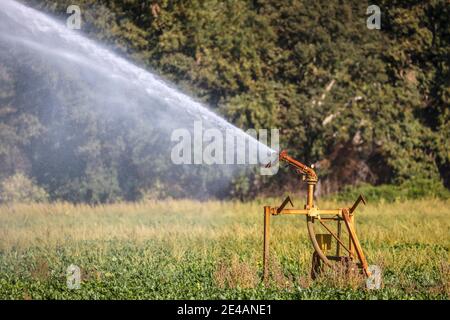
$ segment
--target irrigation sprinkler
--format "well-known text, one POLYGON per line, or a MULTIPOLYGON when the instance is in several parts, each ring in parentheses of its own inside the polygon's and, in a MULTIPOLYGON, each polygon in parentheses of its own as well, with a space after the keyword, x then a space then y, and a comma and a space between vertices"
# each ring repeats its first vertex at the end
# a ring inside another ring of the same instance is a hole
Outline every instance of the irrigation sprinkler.
MULTIPOLYGON (((289 156, 286 151, 282 151, 276 161, 284 161, 294 168, 307 184, 307 194, 306 203, 303 209, 285 208, 289 204, 294 206, 289 196, 285 199, 279 207, 264 206, 264 239, 263 262, 263 278, 265 283, 268 279, 269 269, 269 252, 270 222, 271 216, 285 215, 289 215, 293 214, 306 216, 306 222, 309 237, 314 249, 312 260, 311 276, 314 280, 325 266, 336 269, 339 263, 345 266, 347 271, 350 271, 355 265, 365 276, 370 277, 370 272, 368 268, 368 264, 355 231, 355 219, 354 214, 357 207, 361 202, 366 203, 364 198, 361 194, 352 207, 335 209, 319 209, 314 203, 314 191, 318 178, 314 170, 289 156), (316 226, 321 228, 325 232, 321 233, 316 233, 316 226), (333 240, 335 244, 335 250, 333 255, 331 252, 333 240), (337 223, 335 228, 331 227, 332 222, 337 223), (347 236, 343 233, 343 229, 346 230, 347 236), (341 226, 344 225, 345 229, 341 226)), ((265 167, 269 167, 275 163, 270 163, 265 167)))

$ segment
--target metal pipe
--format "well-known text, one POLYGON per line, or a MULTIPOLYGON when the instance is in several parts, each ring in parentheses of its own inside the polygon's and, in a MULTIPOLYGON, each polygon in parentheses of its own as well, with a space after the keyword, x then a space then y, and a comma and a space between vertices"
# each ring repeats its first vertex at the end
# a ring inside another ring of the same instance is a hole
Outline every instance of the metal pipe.
POLYGON ((314 202, 314 184, 312 183, 308 183, 307 203, 307 207, 310 208, 312 208, 314 205, 313 200, 314 202))
POLYGON ((331 263, 326 256, 322 251, 319 245, 315 236, 314 228, 313 223, 314 225, 314 218, 310 216, 306 216, 307 220, 307 228, 310 239, 313 245, 315 251, 326 265, 330 267, 332 267, 331 263))
POLYGON ((338 256, 339 258, 340 252, 340 247, 341 239, 340 241, 341 235, 341 221, 340 218, 337 222, 337 236, 339 240, 337 241, 336 252, 336 256, 338 256))
POLYGON ((296 160, 288 155, 286 150, 283 150, 279 155, 279 160, 282 160, 287 162, 299 170, 303 173, 307 175, 308 179, 308 181, 312 181, 317 182, 318 179, 316 174, 314 170, 311 168, 296 160))
MULTIPOLYGON (((353 243, 350 231, 349 232, 348 239, 349 243, 348 247, 350 251, 350 256, 353 257, 354 257, 355 253, 354 246, 353 248, 353 243)), ((348 224, 352 225, 353 223, 353 215, 349 215, 348 224)), ((347 224, 347 220, 345 220, 346 224, 347 224)), ((347 225, 348 230, 349 228, 349 226, 347 225)))
POLYGON ((348 209, 344 209, 343 214, 344 221, 348 230, 350 240, 353 244, 354 250, 356 253, 362 265, 362 269, 363 269, 366 276, 370 276, 370 273, 368 269, 368 264, 362 249, 355 231, 354 224, 353 215, 350 215, 348 209))

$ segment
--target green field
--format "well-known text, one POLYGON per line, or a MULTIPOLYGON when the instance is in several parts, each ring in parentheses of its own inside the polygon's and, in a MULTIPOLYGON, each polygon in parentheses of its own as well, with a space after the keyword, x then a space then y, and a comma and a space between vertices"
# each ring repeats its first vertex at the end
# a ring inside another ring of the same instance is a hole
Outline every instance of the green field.
MULTIPOLYGON (((5 299, 292 299, 448 299, 450 286, 449 250, 450 200, 413 200, 389 204, 381 202, 362 207, 356 214, 357 231, 370 264, 377 264, 383 268, 383 288, 377 291, 369 291, 364 288, 364 282, 357 278, 347 280, 342 276, 324 276, 313 282, 309 277, 312 248, 307 237, 304 217, 294 216, 273 217, 272 222, 272 263, 270 283, 266 287, 261 283, 262 256, 263 204, 277 205, 279 200, 270 199, 264 201, 256 200, 248 203, 211 201, 201 202, 178 200, 93 206, 68 204, 16 205, 0 206, 0 298, 5 299), (66 269, 71 263, 80 266, 82 273, 81 289, 69 290, 66 283, 66 269)), ((319 202, 319 207, 338 207, 343 204, 331 202, 319 202)))

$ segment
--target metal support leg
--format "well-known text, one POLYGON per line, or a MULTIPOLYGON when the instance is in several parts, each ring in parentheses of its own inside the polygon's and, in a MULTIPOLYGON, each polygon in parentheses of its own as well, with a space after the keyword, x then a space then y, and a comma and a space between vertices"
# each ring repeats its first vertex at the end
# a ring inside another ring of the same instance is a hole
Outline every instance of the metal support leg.
POLYGON ((347 209, 344 209, 343 214, 344 221, 347 227, 350 239, 353 244, 354 252, 355 250, 358 257, 358 258, 361 263, 363 269, 366 276, 370 276, 370 273, 368 269, 368 264, 357 236, 355 231, 354 224, 354 220, 352 219, 352 215, 350 215, 347 209))
MULTIPOLYGON (((341 232, 342 234, 341 227, 341 220, 338 220, 337 223, 337 236, 339 240, 341 237, 341 232)), ((340 245, 339 241, 336 241, 336 256, 339 257, 340 255, 340 245)))
MULTIPOLYGON (((350 257, 352 257, 353 258, 355 254, 351 235, 349 231, 348 237, 349 243, 350 257)), ((353 215, 348 215, 348 220, 344 220, 347 222, 347 229, 349 224, 350 225, 353 226, 353 215)))

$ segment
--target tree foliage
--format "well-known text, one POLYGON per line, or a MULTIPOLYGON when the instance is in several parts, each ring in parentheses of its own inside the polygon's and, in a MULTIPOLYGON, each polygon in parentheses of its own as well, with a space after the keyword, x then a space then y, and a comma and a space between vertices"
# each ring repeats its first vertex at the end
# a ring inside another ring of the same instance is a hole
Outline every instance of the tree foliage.
MULTIPOLYGON (((374 184, 401 183, 411 179, 432 179, 450 185, 449 123, 450 81, 449 77, 450 35, 448 2, 444 0, 420 1, 378 1, 382 14, 380 30, 369 30, 366 26, 368 1, 350 1, 257 0, 250 1, 188 0, 125 0, 107 1, 79 0, 83 19, 83 32, 137 63, 153 69, 209 105, 241 128, 280 128, 282 148, 288 148, 294 156, 308 164, 315 163, 321 177, 323 191, 333 191, 345 185, 366 182, 374 184)), ((15 67, 12 58, 2 54, 0 62, 0 139, 1 179, 21 169, 36 177, 39 183, 48 187, 53 197, 77 201, 105 202, 115 199, 135 199, 144 189, 171 196, 195 195, 208 189, 206 176, 202 183, 180 170, 174 172, 148 154, 144 140, 151 139, 141 131, 126 129, 112 138, 107 124, 97 121, 99 115, 83 106, 83 100, 74 98, 72 108, 59 110, 44 107, 49 101, 28 101, 20 96, 25 77, 33 77, 33 71, 15 67), (48 126, 50 119, 59 119, 59 130, 72 130, 66 141, 58 141, 57 128, 48 126)), ((286 170, 271 179, 249 177, 228 194, 235 195, 291 185, 286 170)), ((63 19, 67 18, 66 9, 72 1, 27 0, 28 4, 63 19)), ((43 92, 65 85, 49 78, 40 88, 43 92)), ((225 191, 218 187, 213 191, 223 195, 225 191)))
POLYGON ((0 185, 0 202, 5 203, 12 203, 45 202, 47 201, 49 197, 47 193, 43 188, 39 186, 31 179, 22 173, 17 173, 3 180, 0 185))

